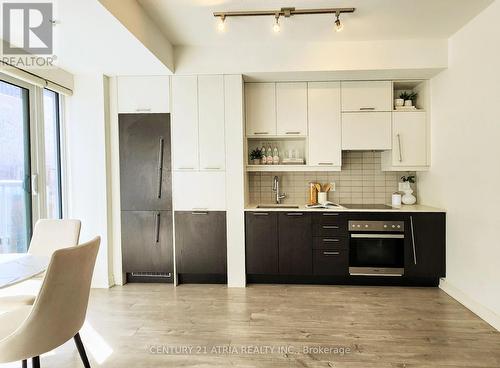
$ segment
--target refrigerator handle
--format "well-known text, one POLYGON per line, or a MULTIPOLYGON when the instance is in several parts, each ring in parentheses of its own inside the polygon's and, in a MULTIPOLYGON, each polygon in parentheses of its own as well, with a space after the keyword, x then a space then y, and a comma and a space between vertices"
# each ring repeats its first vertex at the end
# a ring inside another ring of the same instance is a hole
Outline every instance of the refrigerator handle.
POLYGON ((160 233, 160 216, 161 218, 160 212, 157 212, 155 218, 155 242, 156 244, 159 243, 160 233))
POLYGON ((162 191, 163 161, 164 142, 164 138, 160 136, 159 141, 158 164, 157 169, 158 180, 157 187, 157 198, 161 198, 162 191))

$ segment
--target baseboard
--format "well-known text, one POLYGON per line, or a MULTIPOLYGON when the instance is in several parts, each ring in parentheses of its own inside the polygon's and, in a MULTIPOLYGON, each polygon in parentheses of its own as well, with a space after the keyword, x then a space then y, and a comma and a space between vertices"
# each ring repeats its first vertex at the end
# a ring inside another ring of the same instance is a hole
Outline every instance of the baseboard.
POLYGON ((500 331, 500 316, 493 311, 485 307, 451 284, 445 279, 441 279, 439 287, 450 296, 482 319, 498 331, 500 331))

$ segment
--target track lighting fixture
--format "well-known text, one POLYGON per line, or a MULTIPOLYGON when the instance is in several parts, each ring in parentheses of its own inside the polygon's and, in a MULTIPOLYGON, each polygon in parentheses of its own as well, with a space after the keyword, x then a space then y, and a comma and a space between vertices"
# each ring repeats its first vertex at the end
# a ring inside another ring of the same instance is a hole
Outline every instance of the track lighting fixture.
POLYGON ((225 16, 220 16, 219 19, 217 27, 220 32, 226 31, 225 30, 225 16))
POLYGON ((335 29, 338 33, 343 30, 344 26, 340 19, 340 13, 351 13, 355 12, 356 8, 334 8, 312 9, 297 9, 293 7, 288 7, 279 10, 247 11, 214 12, 213 15, 218 18, 219 22, 217 26, 218 30, 222 32, 225 30, 225 18, 228 17, 262 16, 275 16, 275 21, 273 27, 273 31, 277 33, 280 31, 280 27, 279 18, 282 16, 286 18, 296 15, 326 14, 335 14, 336 17, 335 22, 335 29))
POLYGON ((280 31, 279 16, 280 18, 279 14, 276 14, 275 17, 275 22, 273 26, 273 30, 276 34, 277 33, 280 31))
POLYGON ((340 20, 340 12, 337 12, 336 15, 335 25, 335 29, 337 32, 341 32, 342 31, 344 27, 341 21, 340 20))

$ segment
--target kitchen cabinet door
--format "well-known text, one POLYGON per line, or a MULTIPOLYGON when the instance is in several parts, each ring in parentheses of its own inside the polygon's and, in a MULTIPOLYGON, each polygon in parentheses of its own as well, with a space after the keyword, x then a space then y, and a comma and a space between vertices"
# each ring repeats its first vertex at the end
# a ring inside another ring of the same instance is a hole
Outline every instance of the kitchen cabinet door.
POLYGON ((446 221, 444 213, 411 213, 406 222, 408 231, 404 232, 409 234, 409 238, 405 243, 405 276, 412 277, 416 277, 437 278, 446 276, 445 260, 446 236, 446 221))
POLYGON ((198 97, 197 76, 174 76, 172 79, 172 142, 173 170, 196 170, 199 168, 198 117, 198 97))
POLYGON ((313 253, 311 216, 307 213, 295 212, 284 212, 278 214, 279 254, 279 273, 282 275, 312 275, 312 257, 313 253))
POLYGON ((173 205, 175 210, 191 210, 195 209, 212 210, 226 210, 226 192, 225 187, 226 179, 225 172, 215 171, 200 171, 196 172, 182 171, 177 171, 173 173, 173 205))
POLYGON ((388 150, 392 148, 391 121, 392 116, 390 112, 363 112, 359 113, 342 113, 342 149, 347 150, 388 150))
POLYGON ((310 166, 318 166, 341 167, 341 123, 340 100, 340 83, 336 82, 310 82, 308 85, 308 121, 309 157, 308 161, 310 166))
POLYGON ((119 114, 120 183, 121 210, 171 210, 170 132, 170 123, 169 114, 119 114))
POLYGON ((276 94, 275 83, 245 83, 245 103, 246 125, 246 136, 269 136, 276 135, 276 94))
POLYGON ((199 140, 200 170, 225 170, 225 134, 224 103, 224 83, 223 76, 218 75, 216 76, 198 76, 198 82, 199 120, 199 140))
POLYGON ((175 212, 175 232, 177 272, 181 274, 227 274, 226 260, 227 256, 226 246, 226 212, 210 211, 202 212, 198 211, 196 212, 175 212))
POLYGON ((348 112, 373 111, 392 111, 392 82, 388 81, 351 81, 347 82, 342 82, 341 86, 342 92, 342 112, 348 112))
POLYGON ((169 92, 170 94, 169 76, 124 76, 117 78, 118 110, 119 113, 169 113, 170 109, 169 92))
POLYGON ((393 166, 423 166, 427 165, 427 139, 426 116, 426 112, 393 112, 393 129, 392 156, 393 166))
POLYGON ((277 127, 277 134, 285 136, 305 136, 307 133, 307 83, 303 82, 298 82, 294 83, 276 83, 276 105, 277 127))
POLYGON ((123 272, 127 273, 136 272, 152 272, 173 273, 173 257, 172 216, 172 211, 121 211, 122 245, 122 250, 123 272))
POLYGON ((255 274, 276 275, 279 273, 278 254, 278 219, 277 212, 247 212, 245 218, 246 265, 246 274, 255 274))

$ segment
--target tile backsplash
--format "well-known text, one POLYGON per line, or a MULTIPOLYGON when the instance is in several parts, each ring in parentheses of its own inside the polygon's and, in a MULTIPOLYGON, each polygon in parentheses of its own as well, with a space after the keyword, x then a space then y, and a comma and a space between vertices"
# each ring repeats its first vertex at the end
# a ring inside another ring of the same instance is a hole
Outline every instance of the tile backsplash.
MULTIPOLYGON (((287 197, 281 202, 291 204, 305 204, 308 200, 308 183, 313 182, 323 184, 335 181, 336 191, 330 191, 328 199, 333 202, 343 204, 372 204, 391 203, 391 195, 398 190, 398 183, 401 176, 415 175, 415 172, 387 172, 381 171, 381 152, 365 151, 342 151, 342 171, 338 172, 252 172, 248 173, 249 178, 249 200, 251 204, 268 203, 274 203, 274 193, 272 189, 273 176, 277 175, 280 179, 280 193, 286 193, 287 197)), ((418 201, 417 185, 412 183, 412 188, 418 201)))

